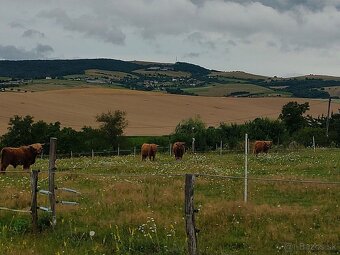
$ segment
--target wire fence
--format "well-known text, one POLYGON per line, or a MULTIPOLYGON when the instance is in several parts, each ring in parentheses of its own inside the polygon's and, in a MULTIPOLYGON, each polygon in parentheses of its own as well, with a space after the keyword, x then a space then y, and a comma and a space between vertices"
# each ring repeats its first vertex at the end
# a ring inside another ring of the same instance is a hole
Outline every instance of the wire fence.
MULTIPOLYGON (((139 157, 141 153, 141 149, 136 147, 131 149, 113 150, 93 151, 77 152, 70 151, 67 153, 57 153, 57 157, 60 159, 67 158, 90 157, 94 158, 94 157, 117 156, 127 156, 127 155, 139 157)), ((230 149, 217 147, 213 149, 201 148, 195 148, 195 153, 213 153, 221 155, 236 154, 244 154, 244 148, 236 149, 230 149)), ((300 151, 309 150, 311 151, 315 149, 312 147, 275 147, 271 148, 269 153, 283 153, 296 152, 300 151)), ((171 146, 159 146, 157 149, 157 153, 172 155, 173 154, 171 146)), ((316 147, 316 150, 340 151, 340 148, 332 147, 316 147)), ((48 155, 41 154, 40 159, 47 159, 48 155)), ((186 153, 192 153, 192 149, 187 149, 186 153)), ((251 147, 249 149, 250 153, 252 153, 251 147)))

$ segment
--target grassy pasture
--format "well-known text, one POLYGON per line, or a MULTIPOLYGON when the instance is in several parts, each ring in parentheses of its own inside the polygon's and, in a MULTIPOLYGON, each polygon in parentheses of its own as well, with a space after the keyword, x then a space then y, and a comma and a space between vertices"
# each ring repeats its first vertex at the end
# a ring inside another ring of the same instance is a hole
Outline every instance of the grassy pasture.
POLYGON ((121 80, 129 76, 132 78, 139 78, 136 76, 128 73, 116 71, 110 71, 94 69, 90 69, 85 71, 85 74, 90 77, 107 77, 112 79, 121 80))
POLYGON ((248 73, 241 71, 229 71, 227 72, 213 72, 208 76, 215 77, 220 77, 236 79, 257 79, 264 80, 270 78, 266 76, 265 76, 248 73))
POLYGON ((332 87, 325 87, 325 91, 327 92, 332 96, 336 96, 340 97, 340 86, 336 86, 332 87))
POLYGON ((54 79, 48 80, 42 79, 38 79, 36 80, 32 80, 32 82, 25 85, 21 85, 20 87, 15 87, 14 89, 20 88, 22 90, 34 91, 35 92, 42 91, 59 90, 75 88, 87 88, 102 87, 102 84, 89 84, 83 81, 70 80, 54 79))
MULTIPOLYGON (((242 154, 226 154, 222 156, 215 153, 191 155, 187 153, 181 162, 176 162, 167 154, 158 154, 155 162, 141 162, 139 157, 127 156, 64 159, 57 159, 58 172, 56 176, 56 186, 74 188, 82 192, 80 196, 59 192, 57 198, 70 201, 79 201, 80 205, 76 207, 57 205, 57 225, 54 230, 49 226, 48 215, 39 211, 41 233, 37 236, 31 235, 29 216, 0 211, 0 254, 186 254, 186 245, 183 208, 184 176, 166 176, 193 172, 217 175, 229 175, 242 176, 244 159, 242 154), (118 176, 126 174, 147 176, 118 176), (164 176, 152 176, 152 174, 164 174, 164 176)), ((305 254, 307 250, 302 250, 300 244, 318 245, 319 249, 318 254, 328 254, 330 248, 335 255, 340 248, 339 238, 340 232, 339 186, 332 185, 284 183, 253 181, 249 182, 249 204, 243 204, 243 180, 233 180, 210 177, 198 177, 195 186, 195 206, 201 210, 197 215, 197 227, 201 230, 198 236, 200 254, 305 254)), ((257 157, 249 156, 249 175, 253 177, 340 181, 340 150, 319 150, 315 153, 310 150, 274 153, 257 157)), ((28 208, 30 202, 29 175, 17 174, 0 175, 1 206, 22 209, 28 208)), ((39 187, 47 189, 46 172, 39 175, 39 187)), ((47 160, 39 160, 33 168, 45 170, 48 164, 47 160)), ((38 200, 39 205, 47 205, 46 197, 39 195, 38 200)))
POLYGON ((159 77, 157 76, 163 75, 172 77, 177 78, 187 78, 191 76, 191 74, 187 72, 177 71, 170 71, 172 70, 166 71, 157 71, 145 70, 141 69, 143 70, 137 70, 132 72, 136 73, 149 76, 154 76, 159 77))
POLYGON ((210 96, 217 97, 226 96, 230 94, 231 93, 243 91, 252 94, 266 95, 275 93, 273 90, 263 87, 251 84, 242 83, 238 83, 222 84, 217 83, 211 85, 207 87, 203 87, 184 89, 186 91, 194 93, 200 96, 210 96))

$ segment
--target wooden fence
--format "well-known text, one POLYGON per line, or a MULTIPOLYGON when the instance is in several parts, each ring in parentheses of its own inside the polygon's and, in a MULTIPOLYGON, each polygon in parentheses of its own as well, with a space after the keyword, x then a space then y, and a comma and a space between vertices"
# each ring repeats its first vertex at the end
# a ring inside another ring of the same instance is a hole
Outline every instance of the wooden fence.
MULTIPOLYGON (((297 180, 281 179, 263 178, 249 177, 248 175, 242 176, 229 176, 219 175, 197 174, 174 174, 170 175, 162 174, 145 174, 139 175, 135 174, 125 175, 103 174, 88 173, 62 172, 64 174, 88 175, 95 176, 129 177, 164 176, 185 176, 184 201, 184 205, 185 227, 187 236, 188 252, 191 255, 198 254, 198 242, 197 235, 199 231, 196 227, 195 216, 198 211, 194 206, 194 189, 195 179, 199 177, 212 177, 222 179, 241 179, 247 181, 282 182, 321 184, 329 184, 340 185, 340 182, 330 182, 306 180, 297 180)), ((31 206, 30 210, 20 210, 3 207, 0 207, 0 210, 6 210, 15 212, 30 213, 32 218, 32 229, 33 233, 38 233, 38 209, 46 212, 51 213, 51 223, 53 227, 57 224, 56 210, 56 206, 58 203, 64 205, 78 205, 78 202, 58 200, 56 198, 56 191, 63 191, 75 194, 81 194, 77 191, 70 188, 56 187, 55 178, 57 171, 55 163, 57 157, 56 153, 57 143, 57 138, 51 138, 50 142, 48 176, 48 190, 38 189, 39 170, 31 170, 31 206), (38 206, 38 194, 47 195, 49 196, 49 206, 38 206)), ((247 189, 245 185, 245 201, 246 203, 247 189)), ((248 153, 246 148, 245 156, 248 153)), ((247 143, 247 136, 246 138, 246 145, 247 143)))
MULTIPOLYGON (((59 203, 65 205, 78 205, 78 202, 66 201, 60 201, 56 200, 56 196, 55 191, 57 190, 80 194, 79 192, 73 189, 57 187, 55 184, 55 177, 56 169, 55 165, 56 157, 56 150, 57 138, 50 138, 49 162, 48 175, 48 190, 38 189, 39 170, 33 170, 30 172, 31 176, 30 180, 31 184, 31 205, 30 210, 21 210, 10 208, 4 207, 0 207, 0 210, 12 211, 13 212, 27 213, 31 214, 32 222, 32 229, 33 233, 38 233, 38 209, 46 212, 51 213, 51 223, 53 227, 56 225, 56 204, 59 203), (38 206, 38 194, 47 195, 49 196, 49 206, 38 206)), ((14 173, 13 171, 10 173, 14 173)))

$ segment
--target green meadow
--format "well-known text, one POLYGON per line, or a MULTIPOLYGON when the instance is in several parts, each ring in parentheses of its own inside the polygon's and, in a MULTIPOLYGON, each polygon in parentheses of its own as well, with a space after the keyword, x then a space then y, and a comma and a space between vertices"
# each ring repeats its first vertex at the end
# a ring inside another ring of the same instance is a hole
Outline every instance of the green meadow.
MULTIPOLYGON (((57 204, 57 225, 53 228, 50 224, 50 217, 48 213, 39 211, 39 233, 35 236, 31 231, 30 214, 0 211, 0 254, 133 254, 187 254, 184 214, 184 173, 203 174, 195 178, 195 207, 200 210, 196 215, 196 223, 198 230, 198 246, 200 254, 310 254, 339 254, 340 250, 340 184, 273 182, 257 180, 249 180, 248 204, 243 201, 244 179, 230 179, 211 176, 215 175, 244 176, 244 155, 240 153, 226 153, 222 155, 213 152, 201 154, 185 154, 182 161, 176 161, 168 154, 157 154, 155 162, 141 161, 139 156, 86 157, 57 159, 56 186, 77 189, 82 194, 78 195, 56 190, 58 199, 79 202, 79 206, 69 206, 57 204)), ((272 152, 267 155, 249 156, 249 177, 277 179, 311 180, 327 182, 340 182, 340 149, 317 149, 316 153, 311 149, 295 151, 272 152)), ((14 168, 9 168, 6 174, 0 175, 0 206, 24 210, 30 208, 30 179, 28 173, 10 173, 14 168)), ((42 171, 39 175, 39 188, 47 189, 48 185, 46 172, 49 161, 39 159, 33 167, 42 171)), ((49 206, 46 196, 38 194, 38 205, 49 206)))

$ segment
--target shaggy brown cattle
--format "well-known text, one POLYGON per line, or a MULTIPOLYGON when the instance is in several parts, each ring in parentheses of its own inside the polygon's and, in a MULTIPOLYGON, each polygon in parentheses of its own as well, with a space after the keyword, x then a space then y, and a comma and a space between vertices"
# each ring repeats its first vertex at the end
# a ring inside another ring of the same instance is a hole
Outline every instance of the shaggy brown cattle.
POLYGON ((149 153, 150 144, 144 143, 141 148, 141 159, 144 160, 148 157, 149 153))
POLYGON ((0 171, 5 173, 5 171, 8 166, 8 165, 12 165, 15 169, 17 165, 23 165, 23 169, 25 170, 29 170, 30 166, 35 163, 36 158, 38 154, 42 152, 43 146, 43 144, 38 143, 26 146, 22 146, 18 148, 10 147, 4 147, 1 151, 1 167, 0 171))
POLYGON ((142 160, 145 160, 148 156, 150 160, 155 160, 155 158, 157 150, 157 144, 150 144, 144 143, 141 148, 141 156, 142 160))
POLYGON ((173 145, 173 152, 176 160, 181 160, 185 151, 185 142, 175 142, 173 145))
POLYGON ((262 153, 260 152, 266 153, 268 152, 272 145, 272 141, 256 141, 254 145, 254 151, 253 151, 256 156, 258 155, 256 154, 262 153))
POLYGON ((156 144, 150 144, 149 151, 149 159, 154 161, 155 159, 156 154, 158 145, 156 144))

